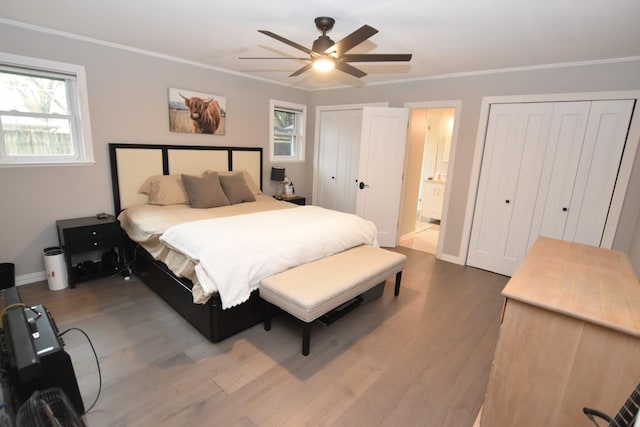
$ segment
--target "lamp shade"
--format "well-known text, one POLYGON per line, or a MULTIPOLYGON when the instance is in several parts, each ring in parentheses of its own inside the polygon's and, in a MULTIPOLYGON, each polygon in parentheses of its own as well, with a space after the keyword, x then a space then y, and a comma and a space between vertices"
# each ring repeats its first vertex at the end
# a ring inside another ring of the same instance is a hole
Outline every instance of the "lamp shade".
POLYGON ((274 181, 283 182, 285 179, 285 168, 273 167, 272 166, 271 173, 271 180, 274 181))

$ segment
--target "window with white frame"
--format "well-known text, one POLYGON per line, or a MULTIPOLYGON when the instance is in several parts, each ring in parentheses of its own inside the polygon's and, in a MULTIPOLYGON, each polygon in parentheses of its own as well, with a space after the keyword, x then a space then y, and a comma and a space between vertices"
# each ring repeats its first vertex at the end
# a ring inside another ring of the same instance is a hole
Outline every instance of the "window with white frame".
POLYGON ((93 155, 84 67, 75 65, 8 54, 0 53, 0 166, 48 165, 82 163, 94 163, 93 155))
POLYGON ((272 100, 270 102, 270 157, 271 161, 285 162, 290 161, 304 161, 305 141, 306 106, 282 101, 272 100))

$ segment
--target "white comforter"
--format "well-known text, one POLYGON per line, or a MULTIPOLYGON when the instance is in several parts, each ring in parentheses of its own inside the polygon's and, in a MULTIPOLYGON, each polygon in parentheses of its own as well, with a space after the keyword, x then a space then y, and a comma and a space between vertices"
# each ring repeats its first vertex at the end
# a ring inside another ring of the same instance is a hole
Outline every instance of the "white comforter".
POLYGON ((184 254, 196 263, 195 269, 201 289, 194 289, 194 302, 205 301, 218 289, 224 309, 245 302, 263 278, 302 264, 363 244, 378 246, 377 231, 374 223, 354 215, 313 206, 302 206, 298 208, 275 211, 260 212, 243 215, 189 222, 173 226, 166 230, 159 239, 168 246, 184 254))

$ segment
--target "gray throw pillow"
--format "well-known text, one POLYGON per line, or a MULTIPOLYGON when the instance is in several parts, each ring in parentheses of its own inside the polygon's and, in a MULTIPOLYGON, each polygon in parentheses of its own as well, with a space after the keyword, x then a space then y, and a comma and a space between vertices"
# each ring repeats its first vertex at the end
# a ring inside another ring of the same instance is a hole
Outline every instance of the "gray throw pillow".
POLYGON ((210 208, 230 205, 230 202, 227 198, 221 186, 220 179, 217 173, 212 173, 201 177, 182 174, 182 180, 190 201, 192 207, 197 208, 210 208))
POLYGON ((239 175, 219 176, 220 183, 224 192, 231 204, 235 204, 245 202, 251 202, 257 200, 248 186, 242 174, 237 174, 239 175))

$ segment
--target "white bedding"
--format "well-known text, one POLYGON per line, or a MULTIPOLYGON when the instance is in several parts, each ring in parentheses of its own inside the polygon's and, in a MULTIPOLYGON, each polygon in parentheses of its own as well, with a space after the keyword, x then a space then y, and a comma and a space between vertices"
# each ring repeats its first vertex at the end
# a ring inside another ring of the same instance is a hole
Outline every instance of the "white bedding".
POLYGON ((194 302, 204 302, 217 290, 220 295, 223 308, 233 307, 247 300, 251 292, 257 288, 261 279, 293 267, 363 244, 378 246, 376 226, 371 222, 354 215, 312 206, 303 206, 298 208, 254 213, 229 217, 187 222, 170 227, 161 235, 160 240, 171 248, 184 254, 194 262, 198 283, 193 290, 194 302))
POLYGON ((181 253, 168 247, 159 239, 163 232, 172 226, 185 222, 239 215, 270 210, 293 209, 298 206, 288 202, 277 200, 271 196, 260 194, 256 196, 256 202, 241 203, 233 205, 207 209, 196 209, 188 205, 172 205, 164 206, 148 204, 138 204, 124 210, 118 217, 121 225, 131 240, 135 241, 157 260, 162 262, 177 276, 189 279, 194 284, 194 302, 204 304, 208 298, 203 297, 195 271, 195 264, 181 253))

